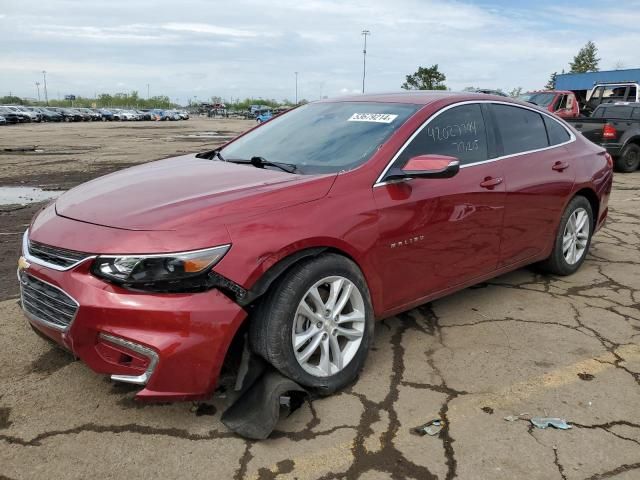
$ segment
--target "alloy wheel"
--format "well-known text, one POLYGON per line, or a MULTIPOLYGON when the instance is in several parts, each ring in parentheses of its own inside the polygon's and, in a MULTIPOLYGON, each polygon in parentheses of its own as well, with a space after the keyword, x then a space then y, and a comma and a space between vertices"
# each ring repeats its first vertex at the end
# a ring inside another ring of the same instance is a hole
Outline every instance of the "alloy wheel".
POLYGON ((589 216, 584 208, 578 208, 570 216, 566 224, 563 236, 563 255, 565 260, 568 264, 573 265, 580 261, 585 254, 588 243, 590 231, 590 227, 589 216))
POLYGON ((299 364, 307 373, 319 377, 325 377, 334 375, 341 371, 351 362, 358 351, 363 338, 365 327, 365 306, 362 294, 356 285, 348 279, 340 276, 332 276, 323 279, 314 284, 303 296, 296 311, 292 333, 292 343, 295 357, 299 364))

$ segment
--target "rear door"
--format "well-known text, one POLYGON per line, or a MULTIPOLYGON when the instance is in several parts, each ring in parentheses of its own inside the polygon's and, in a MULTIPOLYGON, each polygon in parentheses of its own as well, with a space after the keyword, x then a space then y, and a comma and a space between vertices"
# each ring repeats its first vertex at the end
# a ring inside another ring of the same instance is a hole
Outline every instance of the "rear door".
POLYGON ((379 212, 379 240, 375 247, 374 261, 382 275, 385 309, 392 309, 455 286, 494 270, 498 261, 505 193, 502 163, 491 161, 496 157, 493 133, 486 130, 483 105, 477 103, 454 106, 437 114, 422 127, 397 155, 392 166, 400 168, 412 157, 424 154, 440 154, 458 157, 462 167, 456 176, 446 179, 413 179, 408 181, 384 182, 383 176, 373 189, 374 198, 379 212))
POLYGON ((556 228, 568 195, 572 191, 576 170, 566 145, 575 139, 559 120, 525 107, 503 104, 491 104, 491 110, 498 137, 498 151, 505 171, 506 195, 503 233, 500 256, 500 266, 512 265, 537 256, 546 249, 555 237, 556 228))

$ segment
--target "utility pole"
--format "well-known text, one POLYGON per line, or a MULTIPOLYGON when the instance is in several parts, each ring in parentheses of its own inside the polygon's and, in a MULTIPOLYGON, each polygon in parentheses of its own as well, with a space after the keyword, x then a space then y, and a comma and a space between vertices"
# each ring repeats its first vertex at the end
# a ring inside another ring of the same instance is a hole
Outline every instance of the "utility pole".
POLYGON ((151 84, 147 83, 147 100, 151 99, 150 98, 149 91, 150 93, 150 85, 151 84))
POLYGON ((298 73, 300 73, 296 71, 295 74, 295 105, 299 104, 298 103, 298 73))
POLYGON ((39 101, 40 103, 41 98, 40 100, 40 89, 39 91, 40 82, 36 81, 35 84, 37 88, 38 103, 39 101))
POLYGON ((42 71, 44 82, 44 92, 46 105, 49 106, 48 101, 48 97, 46 79, 46 71, 44 70, 42 71))
POLYGON ((370 31, 365 29, 361 33, 364 37, 363 59, 363 69, 362 90, 363 95, 365 92, 365 87, 366 67, 366 63, 367 41, 367 36, 371 34, 371 32, 370 31))

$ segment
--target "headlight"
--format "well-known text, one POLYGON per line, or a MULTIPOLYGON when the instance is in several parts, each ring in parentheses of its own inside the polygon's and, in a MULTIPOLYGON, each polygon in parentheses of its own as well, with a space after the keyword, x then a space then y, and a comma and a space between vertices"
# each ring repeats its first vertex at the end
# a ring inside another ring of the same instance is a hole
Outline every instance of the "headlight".
POLYGON ((171 291, 190 290, 198 287, 206 277, 213 266, 219 262, 229 249, 231 245, 225 245, 212 248, 188 252, 164 254, 142 255, 98 256, 91 267, 94 274, 107 280, 135 288, 171 291))

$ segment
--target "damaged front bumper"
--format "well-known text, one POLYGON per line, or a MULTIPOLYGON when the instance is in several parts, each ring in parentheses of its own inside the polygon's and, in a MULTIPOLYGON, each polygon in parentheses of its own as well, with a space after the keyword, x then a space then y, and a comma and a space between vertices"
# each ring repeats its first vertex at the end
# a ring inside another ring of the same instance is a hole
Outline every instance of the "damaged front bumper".
POLYGON ((109 375, 112 379, 144 386, 136 398, 148 400, 188 400, 205 398, 215 389, 220 371, 230 344, 237 330, 247 316, 243 308, 217 289, 196 293, 162 294, 131 291, 102 281, 90 273, 91 259, 81 262, 69 270, 61 271, 38 264, 22 257, 18 274, 21 285, 21 304, 29 322, 34 328, 70 351, 96 372, 109 375))

